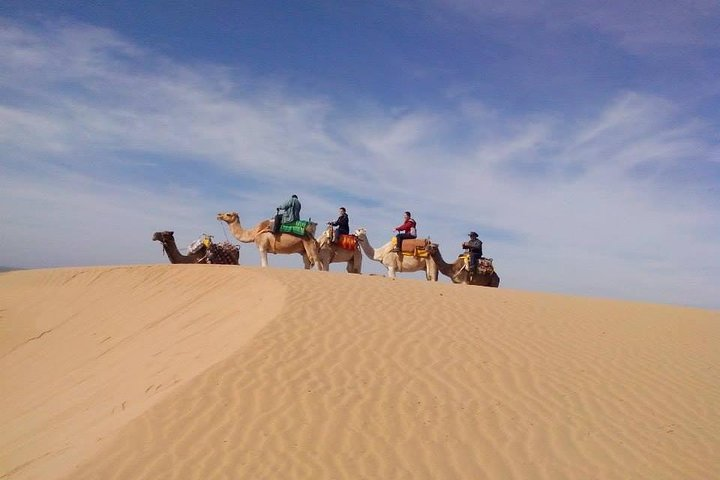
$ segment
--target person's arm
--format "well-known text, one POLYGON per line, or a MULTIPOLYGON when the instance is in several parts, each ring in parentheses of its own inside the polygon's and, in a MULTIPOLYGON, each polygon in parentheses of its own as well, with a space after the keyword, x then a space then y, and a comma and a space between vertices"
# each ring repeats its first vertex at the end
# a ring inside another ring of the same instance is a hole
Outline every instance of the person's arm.
POLYGON ((395 228, 395 230, 399 231, 404 233, 409 231, 412 226, 412 224, 409 220, 407 221, 406 221, 401 225, 395 228))

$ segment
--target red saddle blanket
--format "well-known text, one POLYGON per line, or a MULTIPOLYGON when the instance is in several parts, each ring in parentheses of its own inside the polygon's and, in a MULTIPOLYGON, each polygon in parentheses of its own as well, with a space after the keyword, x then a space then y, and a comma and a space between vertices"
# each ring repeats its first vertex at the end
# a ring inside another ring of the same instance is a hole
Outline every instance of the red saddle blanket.
POLYGON ((358 245, 358 240, 355 235, 351 235, 341 234, 337 240, 336 243, 339 247, 348 250, 355 250, 358 245))

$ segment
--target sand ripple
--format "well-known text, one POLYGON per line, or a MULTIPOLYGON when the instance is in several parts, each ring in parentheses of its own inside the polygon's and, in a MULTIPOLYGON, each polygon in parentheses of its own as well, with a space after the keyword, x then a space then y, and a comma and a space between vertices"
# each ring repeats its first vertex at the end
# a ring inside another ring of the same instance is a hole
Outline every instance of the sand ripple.
MULTIPOLYGON (((153 328, 172 323, 174 338, 196 321, 208 325, 186 335, 184 367, 168 377, 182 380, 156 402, 142 402, 142 409, 114 430, 102 426, 107 436, 101 446, 75 458, 66 479, 297 479, 582 478, 708 479, 720 471, 718 448, 720 444, 720 381, 716 370, 720 359, 720 313, 694 309, 580 298, 332 273, 274 269, 264 271, 235 267, 232 289, 224 287, 213 302, 201 295, 192 302, 179 302, 143 315, 148 331, 125 331, 126 348, 136 352, 153 328), (254 330, 239 322, 222 334, 243 336, 243 340, 217 353, 215 363, 187 372, 192 359, 214 349, 215 342, 205 338, 211 325, 231 326, 241 310, 244 322, 255 316, 254 330), (223 314, 217 303, 234 304, 223 314)), ((151 278, 135 288, 152 299, 170 287, 158 287, 164 274, 162 267, 134 267, 151 278)), ((99 364, 104 356, 83 356, 85 375, 109 371, 108 379, 117 379, 111 363, 99 364)), ((161 367, 151 359, 133 363, 139 378, 161 367)), ((81 316, 91 307, 84 300, 66 311, 81 316)), ((107 300, 100 298, 93 304, 96 319, 107 300)), ((40 418, 38 428, 55 425, 55 418, 40 418)), ((98 337, 118 335, 111 329, 98 329, 98 337)), ((23 332, 28 339, 51 327, 23 332)), ((33 445, 26 453, 41 454, 46 450, 33 445)), ((34 433, 26 430, 23 438, 34 443, 34 433)), ((9 476, 24 478, 24 466, 9 476)), ((14 345, 16 356, 29 347, 14 345)), ((169 352, 173 345, 148 351, 169 352)), ((172 358, 182 356, 184 349, 176 348, 172 358)), ((52 338, 47 332, 34 343, 52 338)), ((111 320, 114 330, 124 322, 111 320)), ((30 408, 22 423, 30 421, 30 408)))

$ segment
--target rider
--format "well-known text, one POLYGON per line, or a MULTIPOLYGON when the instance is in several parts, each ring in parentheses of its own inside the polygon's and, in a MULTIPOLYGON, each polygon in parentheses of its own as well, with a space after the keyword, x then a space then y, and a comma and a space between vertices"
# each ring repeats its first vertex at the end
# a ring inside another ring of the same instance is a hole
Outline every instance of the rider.
POLYGON ((467 250, 469 254, 469 272, 471 276, 476 270, 477 263, 478 259, 482 257, 482 241, 478 239, 478 234, 474 231, 469 233, 470 240, 462 244, 462 248, 467 250))
POLYGON ((338 219, 334 222, 328 222, 327 224, 338 228, 333 229, 333 236, 331 242, 335 242, 339 239, 340 235, 349 235, 349 218, 344 207, 339 207, 339 215, 338 219))
POLYGON ((301 202, 298 199, 297 195, 293 194, 290 199, 283 204, 276 208, 279 210, 283 210, 284 211, 282 219, 283 224, 287 223, 291 223, 296 221, 300 219, 301 202))
POLYGON ((397 241, 396 246, 393 250, 393 252, 402 252, 402 241, 405 239, 412 239, 417 238, 416 227, 416 223, 414 219, 412 219, 411 214, 408 210, 404 214, 404 223, 398 226, 393 229, 399 233, 396 236, 397 241))

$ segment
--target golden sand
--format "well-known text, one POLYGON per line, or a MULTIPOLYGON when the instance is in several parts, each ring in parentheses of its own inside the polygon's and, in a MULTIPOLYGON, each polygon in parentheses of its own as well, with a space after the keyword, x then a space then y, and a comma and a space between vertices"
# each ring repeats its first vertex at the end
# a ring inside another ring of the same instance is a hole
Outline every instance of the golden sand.
POLYGON ((720 312, 716 311, 376 277, 299 270, 205 265, 155 265, 20 271, 0 274, 0 479, 599 479, 712 479, 720 470, 720 312))

